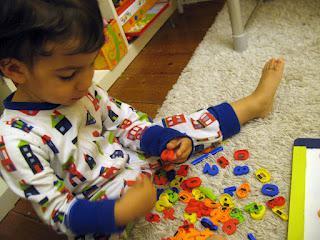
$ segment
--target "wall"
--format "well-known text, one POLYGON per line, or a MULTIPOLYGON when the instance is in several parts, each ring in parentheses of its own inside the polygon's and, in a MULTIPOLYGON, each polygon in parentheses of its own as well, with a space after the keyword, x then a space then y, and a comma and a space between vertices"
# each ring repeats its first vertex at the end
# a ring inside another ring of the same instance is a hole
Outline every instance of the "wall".
MULTIPOLYGON (((18 199, 18 197, 9 190, 7 186, 0 177, 0 221, 4 218, 7 213, 13 208, 15 204, 18 199)), ((9 89, 1 78, 0 79, 0 103, 1 101, 0 108, 0 114, 2 114, 3 109, 2 102, 5 97, 10 93, 9 89)))
POLYGON ((1 100, 0 109, 0 114, 2 114, 3 109, 2 102, 5 97, 9 95, 10 91, 9 89, 2 78, 0 76, 0 102, 1 100))

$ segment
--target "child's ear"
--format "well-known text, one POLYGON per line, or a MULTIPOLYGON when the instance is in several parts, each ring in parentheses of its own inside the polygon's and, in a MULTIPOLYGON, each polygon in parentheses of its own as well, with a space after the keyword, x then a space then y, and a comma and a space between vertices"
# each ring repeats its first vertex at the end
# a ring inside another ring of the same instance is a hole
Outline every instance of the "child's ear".
POLYGON ((1 59, 0 62, 0 69, 4 76, 10 79, 15 83, 18 84, 22 84, 26 81, 28 73, 28 67, 22 62, 18 60, 14 59, 1 59))

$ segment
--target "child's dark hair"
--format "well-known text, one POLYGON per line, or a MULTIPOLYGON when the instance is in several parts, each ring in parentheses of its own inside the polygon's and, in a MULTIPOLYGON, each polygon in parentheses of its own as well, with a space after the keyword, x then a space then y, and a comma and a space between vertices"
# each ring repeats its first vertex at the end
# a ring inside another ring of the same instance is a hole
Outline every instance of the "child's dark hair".
POLYGON ((103 22, 97 0, 1 0, 0 17, 0 60, 13 58, 24 62, 27 66, 32 67, 37 56, 50 56, 52 51, 45 48, 47 42, 62 43, 76 41, 76 46, 71 49, 70 54, 85 53, 93 52, 99 49, 104 44, 103 27, 103 22))

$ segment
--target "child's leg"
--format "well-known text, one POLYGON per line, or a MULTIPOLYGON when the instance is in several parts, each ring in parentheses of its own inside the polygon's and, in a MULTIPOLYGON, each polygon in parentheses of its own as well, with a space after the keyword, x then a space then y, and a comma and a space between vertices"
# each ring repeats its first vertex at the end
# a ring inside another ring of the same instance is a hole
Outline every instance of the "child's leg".
POLYGON ((236 114, 241 125, 255 118, 263 117, 267 116, 272 109, 273 99, 279 84, 282 77, 284 66, 284 59, 270 59, 265 65, 263 69, 261 78, 259 83, 257 87, 254 92, 250 95, 232 103, 231 104, 236 114))
POLYGON ((271 111, 273 103, 273 99, 283 74, 284 63, 284 59, 270 59, 265 65, 263 69, 261 78, 257 87, 252 94, 237 101, 230 103, 222 103, 222 104, 198 111, 189 115, 180 114, 165 118, 155 124, 175 129, 186 134, 194 140, 194 153, 201 151, 205 148, 215 145, 239 132, 240 130, 240 126, 252 119, 266 116, 271 111))
POLYGON ((219 105, 212 107, 208 108, 208 111, 216 117, 219 122, 221 131, 223 136, 224 140, 232 136, 240 131, 240 126, 253 119, 267 116, 272 109, 274 96, 279 84, 282 77, 284 66, 284 59, 270 59, 265 65, 262 71, 262 75, 259 82, 257 87, 252 94, 234 102, 230 103, 223 103, 219 105))

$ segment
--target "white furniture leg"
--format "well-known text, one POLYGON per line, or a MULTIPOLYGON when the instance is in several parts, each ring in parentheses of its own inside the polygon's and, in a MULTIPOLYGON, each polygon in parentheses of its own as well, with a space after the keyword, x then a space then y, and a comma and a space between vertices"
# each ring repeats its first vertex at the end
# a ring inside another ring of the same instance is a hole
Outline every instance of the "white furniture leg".
POLYGON ((245 32, 244 31, 244 26, 242 22, 241 15, 240 3, 239 0, 227 0, 228 7, 229 13, 232 29, 232 33, 234 48, 236 51, 241 52, 247 49, 248 44, 247 43, 247 36, 245 32))
POLYGON ((182 0, 177 0, 177 5, 178 11, 181 15, 184 11, 183 8, 183 5, 182 0))
POLYGON ((17 203, 18 197, 18 196, 13 193, 2 180, 0 176, 0 179, 0 218, 0 222, 12 208, 14 208, 16 201, 17 203))
MULTIPOLYGON (((7 213, 14 207, 16 202, 18 198, 7 186, 3 181, 0 173, 0 221, 4 218, 7 213)), ((0 102, 2 102, 6 96, 10 94, 11 92, 7 86, 2 78, 0 76, 0 102)), ((0 115, 1 115, 3 110, 1 105, 0 108, 0 115)))

